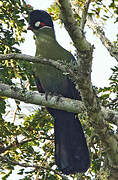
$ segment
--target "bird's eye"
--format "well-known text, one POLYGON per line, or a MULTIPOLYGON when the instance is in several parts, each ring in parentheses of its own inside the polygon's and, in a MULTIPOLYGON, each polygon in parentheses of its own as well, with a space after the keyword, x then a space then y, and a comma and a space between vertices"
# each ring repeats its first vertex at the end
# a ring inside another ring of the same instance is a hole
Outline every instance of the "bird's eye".
POLYGON ((40 21, 38 21, 35 23, 35 27, 39 27, 40 25, 40 21))

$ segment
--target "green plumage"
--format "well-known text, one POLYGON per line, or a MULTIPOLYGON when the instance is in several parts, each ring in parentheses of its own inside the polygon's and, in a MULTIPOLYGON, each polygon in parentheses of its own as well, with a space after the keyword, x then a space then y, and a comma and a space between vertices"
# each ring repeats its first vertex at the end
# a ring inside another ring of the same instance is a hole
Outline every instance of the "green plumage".
MULTIPOLYGON (((55 36, 54 32, 52 28, 43 28, 39 30, 41 31, 35 32, 34 30, 36 37, 36 41, 35 39, 36 47, 36 56, 40 56, 45 58, 48 59, 64 61, 68 62, 73 60, 73 57, 69 52, 59 45, 55 38, 55 36)), ((40 81, 43 87, 47 93, 50 92, 63 95, 64 96, 68 95, 67 94, 68 85, 67 76, 62 73, 61 71, 56 69, 56 68, 49 65, 45 65, 37 63, 35 65, 34 63, 34 68, 35 76, 38 78, 40 78, 40 81), (63 93, 62 91, 63 88, 63 93)))

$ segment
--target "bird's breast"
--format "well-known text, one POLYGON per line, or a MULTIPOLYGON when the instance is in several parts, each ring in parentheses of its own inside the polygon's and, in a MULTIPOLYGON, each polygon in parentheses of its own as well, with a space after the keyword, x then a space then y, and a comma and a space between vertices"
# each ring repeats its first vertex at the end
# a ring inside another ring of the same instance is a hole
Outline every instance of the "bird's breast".
POLYGON ((34 70, 36 77, 38 77, 40 80, 42 86, 45 92, 49 92, 57 94, 60 94, 64 96, 67 94, 68 88, 68 83, 66 75, 65 75, 60 71, 49 65, 37 64, 34 65, 34 70))

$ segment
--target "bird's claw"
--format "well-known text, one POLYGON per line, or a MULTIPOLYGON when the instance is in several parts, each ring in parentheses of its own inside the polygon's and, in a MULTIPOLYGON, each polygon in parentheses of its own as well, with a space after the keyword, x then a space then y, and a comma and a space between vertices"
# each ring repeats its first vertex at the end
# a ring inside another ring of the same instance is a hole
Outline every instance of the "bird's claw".
POLYGON ((62 96, 61 94, 55 96, 57 96, 56 102, 58 102, 62 96))
POLYGON ((56 96, 57 97, 56 100, 57 103, 62 96, 61 94, 52 93, 50 92, 46 92, 45 95, 45 99, 48 100, 49 95, 52 96, 56 96))

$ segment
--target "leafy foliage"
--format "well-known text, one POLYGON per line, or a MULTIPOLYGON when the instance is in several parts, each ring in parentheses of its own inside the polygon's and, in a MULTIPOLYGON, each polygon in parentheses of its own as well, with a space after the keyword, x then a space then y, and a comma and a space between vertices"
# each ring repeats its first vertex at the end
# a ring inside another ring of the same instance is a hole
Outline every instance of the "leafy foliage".
POLYGON ((113 110, 114 108, 114 110, 118 110, 118 66, 114 66, 116 67, 112 68, 113 73, 112 74, 109 80, 110 80, 110 86, 108 87, 100 88, 99 90, 99 94, 101 94, 100 99, 103 106, 108 107, 113 110))
MULTIPOLYGON (((0 54, 15 53, 19 53, 20 51, 19 47, 21 43, 25 42, 24 41, 24 38, 22 37, 22 33, 26 33, 26 23, 28 18, 28 14, 32 9, 33 8, 27 6, 24 0, 23 1, 17 0, 18 1, 11 0, 7 1, 5 0, 1 0, 0 3, 0 49, 0 54)), ((21 86, 23 85, 22 81, 25 81, 23 80, 30 82, 31 85, 33 81, 32 78, 31 67, 30 63, 26 62, 17 61, 13 60, 7 60, 5 61, 1 61, 0 66, 0 81, 4 83, 6 83, 10 85, 14 85, 13 83, 13 79, 21 78, 21 86)), ((0 107, 0 112, 2 112, 1 105, 0 107)))
MULTIPOLYGON (((28 18, 28 12, 33 8, 28 8, 24 0, 22 1, 18 0, 16 1, 12 0, 6 1, 7 0, 4 0, 0 1, 0 35, 1 33, 0 40, 0 53, 3 54, 12 53, 16 53, 20 52, 19 45, 24 42, 24 38, 22 37, 22 33, 26 33, 26 21, 28 18)), ((29 69, 31 69, 30 64, 29 64, 26 62, 17 62, 14 60, 7 61, 9 60, 7 60, 0 63, 0 71, 1 69, 0 77, 1 81, 5 83, 12 84, 12 79, 17 77, 22 79, 25 80, 27 79, 27 76, 30 77, 31 71, 29 73, 29 69), (27 71, 24 72, 24 66, 25 68, 28 67, 27 70, 27 71)))

